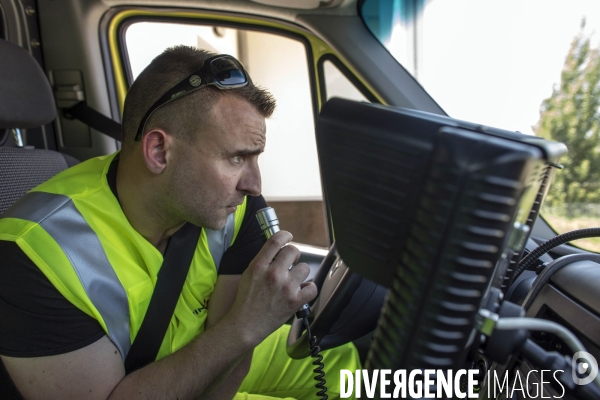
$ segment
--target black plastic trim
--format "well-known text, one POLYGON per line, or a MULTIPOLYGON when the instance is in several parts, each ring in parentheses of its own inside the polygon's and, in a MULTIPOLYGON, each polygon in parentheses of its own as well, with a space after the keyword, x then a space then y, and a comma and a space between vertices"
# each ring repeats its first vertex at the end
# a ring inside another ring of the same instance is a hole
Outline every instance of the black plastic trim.
POLYGON ((7 38, 6 22, 5 17, 5 13, 2 4, 0 4, 0 38, 6 40, 7 38))
POLYGON ((538 295, 527 312, 526 316, 553 320, 564 326, 577 336, 585 346, 587 351, 593 354, 596 358, 600 357, 600 341, 596 334, 600 329, 600 319, 597 313, 580 303, 568 294, 564 292, 552 284, 547 284, 538 295))

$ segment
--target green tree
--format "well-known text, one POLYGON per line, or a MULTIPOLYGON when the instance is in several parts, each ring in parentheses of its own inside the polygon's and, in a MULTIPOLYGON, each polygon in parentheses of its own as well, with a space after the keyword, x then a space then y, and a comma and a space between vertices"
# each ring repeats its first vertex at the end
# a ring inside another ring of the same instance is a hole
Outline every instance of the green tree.
POLYGON ((554 86, 552 95, 543 101, 540 111, 540 118, 534 129, 538 136, 565 143, 569 151, 560 161, 564 166, 563 170, 556 171, 551 189, 546 200, 549 206, 558 206, 564 204, 576 204, 600 202, 600 117, 599 113, 600 101, 600 49, 591 47, 590 37, 584 34, 585 20, 583 20, 579 34, 573 40, 562 71, 560 84, 554 86))

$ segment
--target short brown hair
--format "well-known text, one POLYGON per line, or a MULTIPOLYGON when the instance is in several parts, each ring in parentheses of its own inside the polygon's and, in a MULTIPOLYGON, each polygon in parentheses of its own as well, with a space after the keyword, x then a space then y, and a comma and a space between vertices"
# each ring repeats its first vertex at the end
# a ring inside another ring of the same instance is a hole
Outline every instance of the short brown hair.
MULTIPOLYGON (((153 60, 139 75, 129 90, 126 97, 123 116, 123 132, 122 143, 124 151, 132 147, 140 121, 154 102, 175 85, 201 67, 204 61, 217 54, 187 46, 175 46, 167 49, 153 60)), ((157 110, 146 123, 146 130, 152 127, 160 127, 185 140, 191 140, 198 129, 198 122, 206 119, 215 103, 221 96, 230 95, 238 97, 249 102, 266 118, 270 117, 274 111, 276 104, 272 95, 266 90, 256 86, 251 81, 247 86, 228 90, 221 90, 213 86, 208 86, 165 105, 157 110)))

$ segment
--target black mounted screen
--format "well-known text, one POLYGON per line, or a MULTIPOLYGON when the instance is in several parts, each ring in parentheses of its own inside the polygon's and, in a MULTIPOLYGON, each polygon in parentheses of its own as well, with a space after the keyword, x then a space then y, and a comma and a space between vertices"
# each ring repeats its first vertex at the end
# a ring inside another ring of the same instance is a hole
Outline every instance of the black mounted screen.
POLYGON ((472 334, 475 316, 490 289, 500 289, 511 274, 511 263, 519 257, 549 183, 554 163, 566 150, 564 145, 525 135, 486 127, 427 113, 332 98, 323 108, 317 124, 317 141, 323 179, 339 253, 349 267, 365 277, 391 288, 368 359, 371 368, 457 368, 464 361, 468 339, 472 334))

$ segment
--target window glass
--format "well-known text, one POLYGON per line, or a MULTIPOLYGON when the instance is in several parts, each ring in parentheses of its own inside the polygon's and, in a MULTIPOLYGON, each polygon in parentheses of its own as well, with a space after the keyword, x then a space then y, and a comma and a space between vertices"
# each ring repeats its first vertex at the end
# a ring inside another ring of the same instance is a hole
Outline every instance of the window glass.
POLYGON ((196 47, 218 53, 230 54, 238 59, 238 43, 237 30, 213 26, 202 26, 190 24, 170 23, 138 22, 127 28, 125 35, 125 40, 133 79, 158 55, 168 47, 183 45, 196 47))
MULTIPOLYGON (((531 135, 535 134, 567 144, 570 153, 559 161, 566 168, 557 171, 541 215, 560 233, 575 229, 600 225, 600 127, 598 111, 600 104, 600 57, 599 53, 600 3, 596 0, 583 0, 564 2, 541 0, 365 0, 361 12, 366 24, 391 53, 419 82, 450 116, 531 135)), ((576 245, 600 252, 600 241, 576 241, 576 245)))
POLYGON ((328 100, 332 97, 339 97, 357 101, 368 101, 364 96, 344 74, 330 61, 326 60, 323 64, 323 69, 325 80, 325 84, 327 99, 328 100))
POLYGON ((131 25, 126 31, 125 38, 132 74, 134 79, 152 59, 168 47, 181 44, 233 55, 243 63, 251 76, 254 83, 269 90, 276 98, 277 106, 275 113, 267 121, 267 141, 265 152, 259 157, 263 186, 263 194, 269 204, 276 209, 282 228, 292 232, 297 242, 314 245, 328 247, 314 128, 314 118, 307 59, 307 49, 301 41, 275 34, 214 26, 169 23, 139 22, 131 25))

